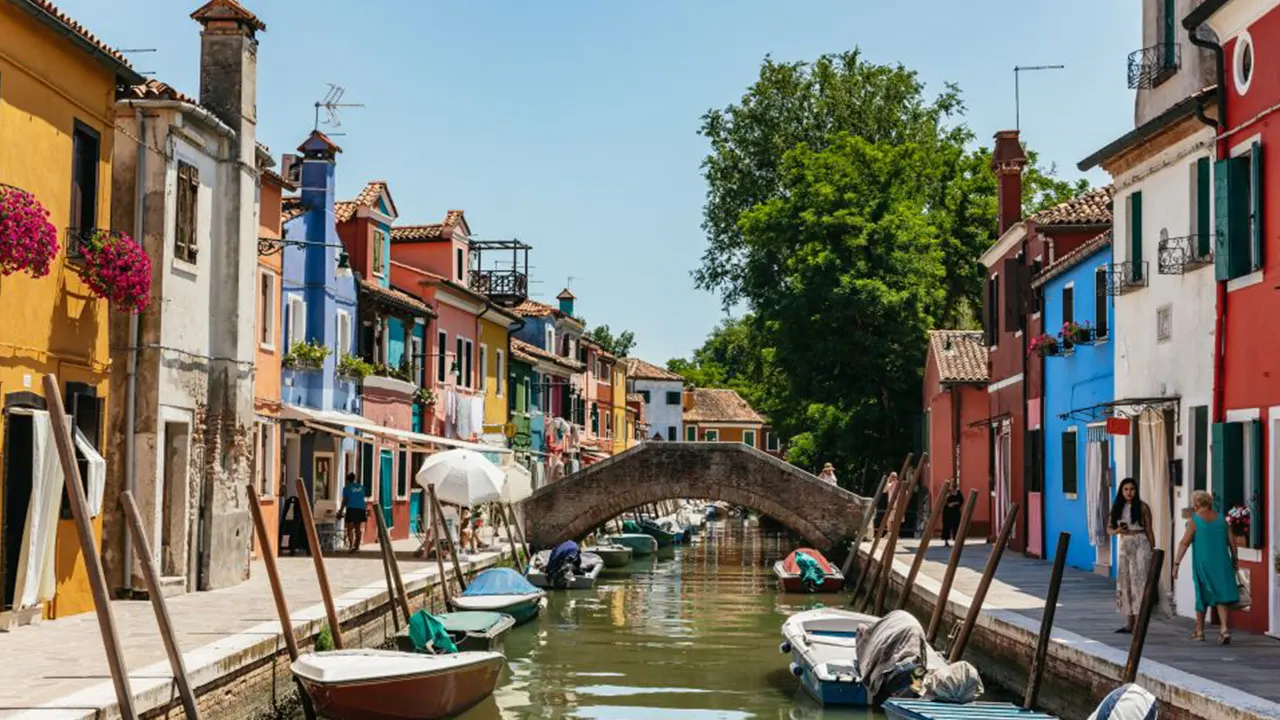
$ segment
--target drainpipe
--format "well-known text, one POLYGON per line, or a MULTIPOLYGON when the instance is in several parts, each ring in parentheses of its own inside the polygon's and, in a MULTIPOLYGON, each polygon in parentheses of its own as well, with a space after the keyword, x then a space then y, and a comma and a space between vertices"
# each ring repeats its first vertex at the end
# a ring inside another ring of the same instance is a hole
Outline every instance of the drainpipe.
MULTIPOLYGON (((129 319, 129 343, 126 370, 127 379, 125 405, 125 452, 124 465, 125 487, 132 494, 136 489, 136 413, 138 348, 140 344, 140 329, 139 315, 133 312, 129 319)), ((145 182, 147 154, 145 145, 146 133, 145 119, 141 109, 134 107, 135 124, 141 141, 136 143, 135 212, 133 233, 136 240, 144 243, 145 182)), ((123 569, 122 588, 126 594, 132 595, 133 542, 127 527, 123 533, 123 569)))
MULTIPOLYGON (((1218 139, 1215 143, 1215 159, 1221 160, 1226 156, 1225 144, 1221 139, 1225 130, 1228 126, 1225 87, 1225 52, 1220 42, 1202 39, 1198 36, 1196 27, 1190 27, 1184 22, 1190 42, 1195 46, 1209 50, 1214 54, 1217 83, 1216 93, 1218 117, 1217 121, 1212 121, 1204 115, 1203 101, 1197 104, 1196 117, 1215 129, 1218 139)), ((1213 370, 1212 411, 1213 422, 1218 423, 1224 420, 1225 347, 1228 304, 1227 282, 1219 281, 1216 290, 1214 362, 1213 370)))

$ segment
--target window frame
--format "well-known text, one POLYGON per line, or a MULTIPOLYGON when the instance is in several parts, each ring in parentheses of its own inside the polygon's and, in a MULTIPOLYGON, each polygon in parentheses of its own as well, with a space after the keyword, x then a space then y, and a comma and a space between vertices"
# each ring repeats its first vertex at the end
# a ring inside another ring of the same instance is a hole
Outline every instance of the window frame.
POLYGON ((1108 302, 1110 297, 1108 293, 1109 283, 1109 277, 1106 266, 1102 265, 1096 268, 1094 274, 1094 294, 1095 300, 1094 323, 1095 339, 1101 341, 1109 336, 1109 309, 1108 302))
POLYGON ((987 293, 986 332, 987 336, 986 340, 989 349, 995 349, 999 346, 1000 324, 1000 314, 999 310, 1000 298, 1000 273, 990 273, 988 278, 987 293))
POLYGON ((507 383, 505 359, 505 352, 501 349, 495 349, 495 383, 496 381, 495 394, 498 397, 504 397, 504 389, 507 383))
POLYGON ((352 331, 351 314, 345 310, 339 309, 335 311, 335 343, 336 357, 339 361, 344 354, 351 354, 351 335, 352 331))
POLYGON ((1071 500, 1079 499, 1079 435, 1076 426, 1072 425, 1062 431, 1060 436, 1061 470, 1060 484, 1062 493, 1066 499, 1071 500), (1070 452, 1068 452, 1068 443, 1070 447, 1070 452))
POLYGON ((642 396, 644 404, 651 404, 651 391, 646 389, 647 390, 639 390, 638 393, 642 396))
POLYGON ((756 447, 756 439, 757 441, 756 431, 752 430, 744 430, 742 443, 752 447, 756 447), (750 437, 750 442, 748 442, 748 437, 750 437))
POLYGON ((1074 322, 1074 304, 1074 282, 1068 282, 1061 288, 1061 319, 1064 325, 1069 322, 1074 322))
POLYGON ((703 442, 719 442, 719 429, 715 428, 708 428, 703 431, 703 442))
POLYGON ((260 496, 265 499, 276 497, 276 488, 270 483, 271 477, 271 470, 274 466, 274 460, 276 444, 272 442, 275 435, 276 424, 260 419, 255 419, 255 485, 260 496))
POLYGON ((474 350, 475 350, 473 341, 469 338, 465 340, 465 352, 466 354, 464 366, 465 378, 465 387, 469 389, 474 389, 475 381, 474 373, 475 367, 474 350))
POLYGON ((464 281, 465 257, 462 248, 455 246, 456 280, 460 282, 464 281))
POLYGON ((415 385, 425 385, 423 374, 423 352, 424 339, 411 329, 409 343, 409 354, 410 352, 409 364, 411 369, 412 381, 415 385))
POLYGON ((258 346, 260 350, 274 353, 276 349, 276 334, 275 321, 277 299, 280 294, 278 290, 279 284, 278 279, 274 272, 263 268, 259 268, 259 329, 258 346))
POLYGON ((697 442, 697 427, 693 425, 687 425, 685 429, 685 442, 697 442))
POLYGON ((387 268, 386 253, 386 246, 388 235, 381 227, 374 227, 373 232, 371 260, 371 264, 372 274, 377 277, 384 277, 387 268))
POLYGON ((667 431, 667 440, 671 442, 675 442, 678 435, 678 428, 675 426, 668 426, 667 431))
POLYGON ((666 405, 682 405, 682 393, 679 391, 665 391, 666 405), (671 401, 674 395, 675 401, 671 401))
POLYGON ((488 389, 488 349, 487 344, 482 342, 479 346, 479 366, 478 389, 483 393, 487 393, 488 389))
POLYGON ((101 167, 102 140, 100 132, 81 120, 75 119, 72 126, 71 184, 70 220, 73 227, 84 232, 96 228, 99 218, 99 201, 98 196, 101 189, 101 167), (88 152, 82 153, 81 142, 91 142, 93 150, 91 168, 81 168, 81 160, 90 157, 88 152), (83 186, 82 180, 87 180, 89 193, 83 186), (89 174, 87 178, 81 175, 85 173, 89 174))
POLYGON ((766 451, 771 452, 778 452, 780 449, 780 441, 776 432, 766 432, 766 451))
POLYGON ((199 253, 199 199, 200 179, 198 167, 181 159, 176 160, 176 185, 174 239, 174 259, 192 266, 197 264, 199 253), (187 204, 184 209, 184 198, 187 204), (187 236, 184 240, 184 230, 187 236))
POLYGON ((288 332, 286 352, 290 351, 295 344, 307 342, 307 330, 306 301, 302 295, 295 293, 290 293, 287 298, 287 307, 288 315, 286 319, 288 332))

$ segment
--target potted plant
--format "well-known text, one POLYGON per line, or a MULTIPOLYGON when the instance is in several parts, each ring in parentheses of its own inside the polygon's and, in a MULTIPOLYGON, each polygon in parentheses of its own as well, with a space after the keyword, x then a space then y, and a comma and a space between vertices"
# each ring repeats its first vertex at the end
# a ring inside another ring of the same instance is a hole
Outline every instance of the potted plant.
POLYGON ((1064 323, 1060 335, 1063 341, 1071 345, 1084 344, 1091 342, 1093 338, 1093 330, 1087 322, 1082 324, 1069 321, 1064 323))
POLYGON ((338 374, 358 379, 362 379, 366 377, 374 371, 374 366, 357 356, 347 353, 343 353, 340 357, 337 366, 337 370, 338 374))
POLYGON ((1047 334, 1042 334, 1030 339, 1028 351, 1031 354, 1035 354, 1041 357, 1053 356, 1058 354, 1060 343, 1057 337, 1047 334))
POLYGON ((294 343, 282 359, 283 366, 290 369, 307 370, 313 370, 321 368, 324 361, 330 353, 330 348, 326 345, 310 342, 303 341, 294 343))
POLYGON ((414 396, 414 401, 418 404, 424 407, 431 407, 435 405, 436 401, 436 397, 432 389, 428 387, 423 386, 416 389, 414 396))
POLYGON ((1234 543, 1239 547, 1246 546, 1250 531, 1251 521, 1251 513, 1249 507, 1238 505, 1231 508, 1226 515, 1226 521, 1231 531, 1234 543))
POLYGON ((151 280, 151 261, 143 248, 126 233, 102 230, 92 230, 85 235, 82 249, 83 263, 78 272, 94 294, 109 301, 119 310, 136 314, 148 305, 151 280))
POLYGON ((49 273, 51 263, 59 249, 56 228, 48 221, 49 211, 41 205, 31 193, 11 186, 0 185, 0 275, 7 275, 20 271, 28 272, 34 278, 43 277, 49 273))

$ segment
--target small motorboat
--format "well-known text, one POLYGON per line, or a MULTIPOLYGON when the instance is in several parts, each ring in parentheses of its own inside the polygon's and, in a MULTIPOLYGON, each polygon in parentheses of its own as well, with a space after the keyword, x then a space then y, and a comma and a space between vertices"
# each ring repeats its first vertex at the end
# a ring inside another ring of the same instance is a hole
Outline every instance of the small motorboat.
POLYGON ((713 504, 708 504, 704 510, 704 515, 707 520, 716 520, 723 517, 724 511, 720 506, 713 504))
POLYGON ((605 541, 610 543, 627 547, 631 549, 634 557, 645 557, 653 554, 658 548, 658 544, 655 538, 647 534, 638 532, 617 534, 606 537, 605 541))
POLYGON ((678 538, 677 534, 670 531, 652 520, 645 518, 638 522, 639 528, 641 532, 650 536, 656 540, 659 548, 663 548, 672 546, 676 543, 678 538))
POLYGON ((587 554, 593 554, 601 558, 606 568, 619 568, 628 566, 632 560, 634 553, 632 548, 621 544, 602 543, 582 547, 582 553, 587 554))
POLYGON ((527 572, 528 580, 534 587, 556 589, 592 589, 604 567, 604 562, 598 555, 581 551, 576 543, 568 540, 553 550, 536 552, 527 572))
POLYGON ((782 560, 777 561, 774 566, 774 571, 785 593, 829 593, 838 592, 844 584, 844 577, 839 569, 828 561, 820 552, 809 548, 799 548, 782 560))
POLYGON ((291 670, 311 700, 318 714, 336 720, 430 720, 455 716, 493 694, 505 661, 503 655, 493 652, 465 652, 437 655, 369 649, 354 649, 302 654, 291 666, 291 670))
MULTIPOLYGON (((516 625, 512 616, 497 612, 475 611, 463 611, 439 614, 434 616, 459 651, 490 651, 501 652, 504 638, 508 631, 516 625)), ((396 636, 396 647, 402 651, 409 652, 419 651, 410 637, 410 627, 405 627, 396 636)))
POLYGON ((538 615, 545 601, 546 592, 532 585, 520 572, 510 568, 489 568, 477 574, 463 593, 450 598, 451 609, 455 611, 486 611, 506 614, 512 617, 517 625, 533 619, 538 615))

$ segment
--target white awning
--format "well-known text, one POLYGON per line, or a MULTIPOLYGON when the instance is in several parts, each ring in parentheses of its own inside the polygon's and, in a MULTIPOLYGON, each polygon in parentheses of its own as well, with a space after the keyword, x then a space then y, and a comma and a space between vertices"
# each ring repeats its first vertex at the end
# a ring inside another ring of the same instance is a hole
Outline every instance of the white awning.
POLYGON ((280 415, 281 419, 315 422, 341 428, 349 427, 367 434, 379 436, 392 441, 466 449, 481 452, 502 454, 512 452, 507 448, 499 447, 446 438, 393 428, 378 425, 370 419, 344 411, 322 410, 283 403, 280 415))

